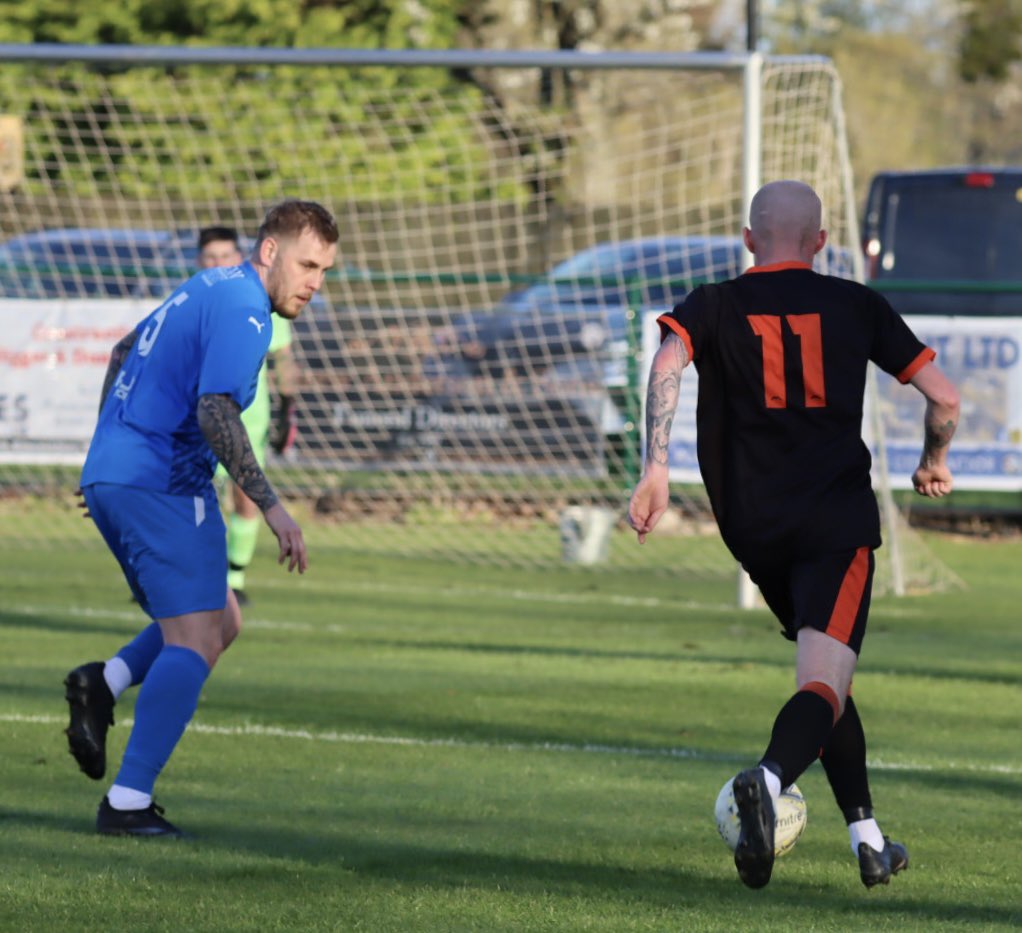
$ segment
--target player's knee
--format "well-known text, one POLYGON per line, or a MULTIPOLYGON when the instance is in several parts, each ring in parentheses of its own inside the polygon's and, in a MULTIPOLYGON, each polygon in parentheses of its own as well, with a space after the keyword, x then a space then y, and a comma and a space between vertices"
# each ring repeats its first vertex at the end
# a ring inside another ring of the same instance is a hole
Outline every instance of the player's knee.
POLYGON ((243 623, 241 611, 233 592, 228 589, 228 597, 221 620, 219 654, 227 649, 240 633, 243 623))
POLYGON ((221 652, 226 650, 230 646, 240 633, 242 626, 242 621, 240 613, 236 618, 225 622, 221 630, 221 652))
POLYGON ((799 633, 798 642, 797 681, 799 690, 811 683, 825 684, 837 699, 839 713, 843 712, 845 699, 849 691, 858 656, 849 646, 822 632, 804 627, 799 633))
POLYGON ((159 620, 165 645, 174 645, 190 649, 201 656, 212 669, 221 651, 220 627, 217 615, 211 612, 200 612, 159 620))

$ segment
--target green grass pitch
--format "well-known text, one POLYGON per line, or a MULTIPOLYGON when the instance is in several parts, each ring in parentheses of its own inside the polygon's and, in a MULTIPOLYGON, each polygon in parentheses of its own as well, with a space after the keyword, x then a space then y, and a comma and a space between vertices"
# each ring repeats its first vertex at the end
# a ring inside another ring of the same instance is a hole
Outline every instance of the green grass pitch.
MULTIPOLYGON (((862 887, 843 826, 818 763, 799 780, 810 810, 806 832, 763 891, 745 890, 713 825, 713 800, 725 779, 761 754, 775 713, 793 687, 793 653, 766 612, 734 609, 732 580, 562 569, 533 573, 373 557, 320 543, 305 578, 289 578, 263 549, 257 557, 245 632, 210 677, 195 720, 157 786, 157 798, 192 839, 147 841, 100 838, 93 833, 94 811, 107 786, 79 774, 65 747, 62 678, 70 666, 107 657, 143 624, 110 557, 101 548, 19 550, 9 539, 0 552, 0 736, 0 931, 419 931, 1004 930, 1022 927, 1022 691, 1022 618, 1019 613, 1022 542, 931 538, 928 543, 970 586, 955 593, 876 601, 854 690, 869 736, 874 798, 882 827, 910 849, 911 867, 884 889, 862 887)), ((115 766, 127 737, 135 691, 118 708, 109 748, 115 766)), ((669 559, 673 545, 658 545, 657 560, 669 559)))

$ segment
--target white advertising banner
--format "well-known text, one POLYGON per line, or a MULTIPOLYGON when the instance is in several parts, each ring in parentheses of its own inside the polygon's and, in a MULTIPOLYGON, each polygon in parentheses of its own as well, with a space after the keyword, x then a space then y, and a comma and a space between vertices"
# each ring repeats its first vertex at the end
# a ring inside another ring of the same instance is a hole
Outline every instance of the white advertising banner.
MULTIPOLYGON (((950 458, 956 489, 1022 491, 1022 318, 929 317, 915 316, 906 319, 919 338, 938 353, 936 362, 961 391, 962 411, 950 458)), ((911 489, 910 477, 918 463, 923 437, 924 400, 918 392, 878 370, 878 394, 887 449, 891 486, 897 489, 911 489)), ((685 370, 669 451, 670 477, 676 482, 699 482, 695 422, 697 376, 694 365, 685 370)), ((647 382, 649 363, 660 341, 655 312, 643 319, 643 345, 645 365, 642 386, 647 382)), ((864 419, 865 436, 870 443, 871 414, 868 407, 864 419)))
POLYGON ((0 463, 24 462, 43 463, 81 463, 95 425, 99 396, 112 347, 153 308, 152 300, 28 300, 0 299, 0 463))
MULTIPOLYGON (((958 389, 961 397, 961 415, 948 460, 958 489, 1022 491, 1022 318, 994 318, 915 316, 905 318, 917 336, 937 353, 936 362, 958 389)), ((910 476, 917 466, 922 442, 925 403, 919 393, 883 373, 878 374, 879 396, 887 446, 891 483, 894 488, 910 488, 910 476)))

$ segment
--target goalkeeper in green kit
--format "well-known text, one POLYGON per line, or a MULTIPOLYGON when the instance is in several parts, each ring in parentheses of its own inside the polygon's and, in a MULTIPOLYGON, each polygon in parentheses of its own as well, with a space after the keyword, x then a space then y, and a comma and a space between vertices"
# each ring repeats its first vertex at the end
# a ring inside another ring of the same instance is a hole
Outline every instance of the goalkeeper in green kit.
MULTIPOLYGON (((283 453, 293 444, 296 432, 295 399, 297 371, 291 349, 292 337, 290 321, 279 315, 272 315, 272 334, 266 359, 259 372, 255 398, 250 406, 242 412, 241 419, 246 429, 259 466, 264 469, 267 447, 271 446, 278 454, 283 453), (278 404, 274 412, 270 390, 271 379, 278 404)), ((240 605, 247 605, 248 599, 245 589, 245 572, 254 554, 259 530, 263 520, 259 508, 232 482, 232 509, 227 522, 228 582, 240 605)), ((234 229, 222 226, 205 227, 199 232, 198 259, 201 268, 239 265, 243 260, 237 233, 234 229)), ((218 476, 225 479, 227 474, 218 466, 218 476)))

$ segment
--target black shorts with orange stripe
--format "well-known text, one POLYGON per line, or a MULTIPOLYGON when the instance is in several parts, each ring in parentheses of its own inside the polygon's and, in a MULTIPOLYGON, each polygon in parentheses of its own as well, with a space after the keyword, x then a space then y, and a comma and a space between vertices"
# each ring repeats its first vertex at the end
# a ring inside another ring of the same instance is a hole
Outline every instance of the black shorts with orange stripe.
POLYGON ((745 569, 759 588, 768 606, 782 624, 784 636, 794 641, 800 629, 807 626, 830 635, 859 654, 865 633, 870 603, 875 564, 873 548, 861 547, 808 558, 803 557, 744 564, 745 569))

